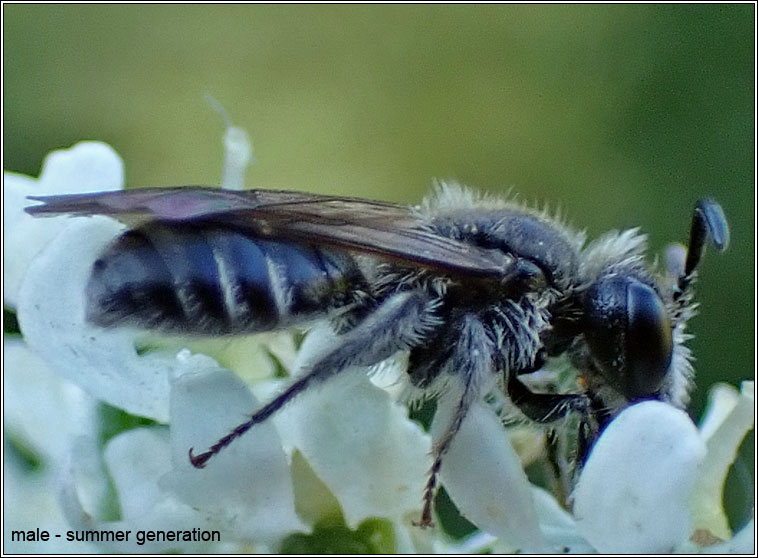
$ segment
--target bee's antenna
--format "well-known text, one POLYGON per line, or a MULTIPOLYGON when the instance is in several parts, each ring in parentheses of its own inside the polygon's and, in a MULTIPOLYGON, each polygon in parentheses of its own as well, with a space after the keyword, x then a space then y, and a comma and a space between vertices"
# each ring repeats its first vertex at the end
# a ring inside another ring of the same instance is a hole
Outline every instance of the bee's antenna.
POLYGON ((729 226, 721 206, 712 199, 706 198, 698 201, 695 206, 692 219, 689 245, 683 270, 678 279, 675 300, 679 300, 689 287, 694 277, 694 273, 705 251, 705 247, 709 237, 716 248, 720 251, 724 251, 729 243, 729 226))

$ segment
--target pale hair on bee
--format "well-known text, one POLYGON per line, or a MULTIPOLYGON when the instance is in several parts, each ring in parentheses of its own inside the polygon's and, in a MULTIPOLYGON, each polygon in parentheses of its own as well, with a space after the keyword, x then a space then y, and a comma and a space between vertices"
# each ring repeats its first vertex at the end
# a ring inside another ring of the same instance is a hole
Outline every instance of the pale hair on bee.
POLYGON ((231 191, 205 187, 162 188, 31 198, 44 203, 27 208, 30 215, 107 215, 130 222, 141 221, 114 240, 95 261, 87 287, 87 320, 102 327, 134 326, 183 334, 226 335, 275 330, 325 320, 333 327, 329 345, 309 357, 290 386, 201 454, 188 449, 191 464, 200 468, 247 430, 271 417, 298 394, 354 366, 373 367, 400 353, 407 362, 406 378, 414 393, 424 396, 446 394, 445 401, 455 401, 448 424, 434 436, 432 466, 423 496, 422 526, 432 525, 432 506, 442 461, 473 403, 496 389, 529 421, 550 425, 570 415, 579 418, 574 459, 579 468, 599 434, 621 410, 639 401, 657 399, 681 408, 687 404, 693 378, 686 322, 694 314, 693 291, 697 267, 709 239, 719 251, 728 247, 729 227, 720 205, 707 198, 694 204, 688 248, 669 249, 662 272, 646 261, 646 237, 636 229, 609 233, 585 246, 585 235, 545 210, 537 210, 513 200, 478 194, 455 183, 441 183, 418 207, 346 197, 273 190, 231 191), (565 392, 538 392, 524 379, 557 359, 569 362, 576 375, 575 387, 565 392))

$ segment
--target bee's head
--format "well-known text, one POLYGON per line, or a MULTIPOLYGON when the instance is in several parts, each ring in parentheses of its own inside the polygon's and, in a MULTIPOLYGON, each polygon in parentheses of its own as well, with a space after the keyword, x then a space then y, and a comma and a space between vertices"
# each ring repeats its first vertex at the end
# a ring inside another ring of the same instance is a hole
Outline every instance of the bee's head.
POLYGON ((619 267, 600 274, 582 294, 583 330, 592 363, 607 384, 630 401, 667 395, 660 393, 665 386, 677 344, 683 344, 683 336, 675 333, 692 312, 686 309, 692 295, 690 291, 697 267, 709 236, 718 250, 725 250, 729 240, 728 224, 721 208, 716 202, 707 199, 698 201, 694 210, 688 251, 669 251, 667 266, 669 271, 668 286, 662 287, 633 268, 619 267))

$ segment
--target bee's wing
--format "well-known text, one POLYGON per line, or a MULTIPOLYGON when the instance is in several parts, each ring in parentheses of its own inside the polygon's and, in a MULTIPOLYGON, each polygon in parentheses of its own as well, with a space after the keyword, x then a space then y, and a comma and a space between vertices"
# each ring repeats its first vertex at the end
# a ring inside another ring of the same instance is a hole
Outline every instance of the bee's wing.
POLYGON ((107 215, 129 222, 139 219, 154 219, 168 221, 213 221, 241 227, 254 236, 323 245, 382 256, 397 260, 460 274, 490 277, 504 279, 514 259, 498 251, 481 248, 438 235, 408 206, 339 196, 329 196, 287 191, 265 190, 234 191, 199 187, 143 189, 62 196, 30 197, 45 204, 25 208, 32 215, 72 214, 77 215, 107 215))
MULTIPOLYGON (((36 216, 70 214, 75 215, 106 215, 129 222, 135 219, 188 220, 245 209, 250 209, 266 205, 266 200, 258 201, 259 196, 268 191, 237 191, 191 186, 171 188, 150 188, 55 196, 28 196, 31 200, 43 202, 43 205, 30 206, 24 209, 28 213, 36 216)), ((287 198, 282 196, 282 202, 304 200, 308 194, 280 192, 291 195, 287 198)))

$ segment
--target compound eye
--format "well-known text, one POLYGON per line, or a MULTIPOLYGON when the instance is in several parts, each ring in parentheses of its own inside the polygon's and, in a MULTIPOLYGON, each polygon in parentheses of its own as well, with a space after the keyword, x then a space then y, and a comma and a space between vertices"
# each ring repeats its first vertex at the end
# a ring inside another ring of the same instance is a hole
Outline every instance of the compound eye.
POLYGON ((671 362, 673 343, 671 326, 667 310, 657 293, 647 285, 634 281, 627 286, 627 327, 625 345, 628 387, 630 395, 637 397, 655 393, 660 387, 671 362))
POLYGON ((670 320, 665 306, 655 290, 633 277, 613 276, 600 279, 588 290, 585 301, 586 315, 586 327, 585 336, 594 361, 608 383, 629 399, 648 397, 659 391, 671 361, 673 343, 670 320))

